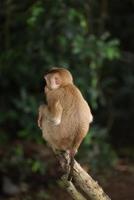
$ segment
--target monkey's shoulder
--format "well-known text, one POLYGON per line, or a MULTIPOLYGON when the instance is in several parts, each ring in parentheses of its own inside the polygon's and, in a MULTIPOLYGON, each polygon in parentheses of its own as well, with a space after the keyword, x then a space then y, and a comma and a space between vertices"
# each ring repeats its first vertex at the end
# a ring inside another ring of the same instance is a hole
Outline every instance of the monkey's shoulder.
POLYGON ((80 91, 75 85, 71 84, 68 85, 64 87, 63 88, 65 94, 72 95, 73 97, 77 97, 82 95, 80 91))
POLYGON ((81 92, 75 85, 71 85, 72 84, 68 85, 69 86, 63 88, 64 92, 63 90, 63 100, 65 103, 66 101, 68 105, 71 105, 77 109, 79 109, 83 106, 80 105, 82 105, 87 108, 88 105, 81 92))

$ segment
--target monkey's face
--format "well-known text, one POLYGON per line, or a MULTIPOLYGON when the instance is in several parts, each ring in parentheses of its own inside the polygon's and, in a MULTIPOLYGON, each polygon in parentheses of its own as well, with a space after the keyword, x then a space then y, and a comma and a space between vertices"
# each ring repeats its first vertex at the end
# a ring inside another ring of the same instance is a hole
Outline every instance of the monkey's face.
POLYGON ((48 74, 43 78, 45 78, 47 87, 51 90, 58 89, 59 88, 61 84, 61 80, 59 74, 57 73, 53 73, 55 74, 48 74))

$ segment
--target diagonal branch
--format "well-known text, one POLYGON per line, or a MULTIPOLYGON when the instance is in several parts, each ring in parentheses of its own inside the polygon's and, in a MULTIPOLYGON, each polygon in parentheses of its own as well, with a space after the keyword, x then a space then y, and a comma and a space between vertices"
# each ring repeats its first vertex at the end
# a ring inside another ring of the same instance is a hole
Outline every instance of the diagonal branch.
POLYGON ((77 161, 74 162, 73 175, 73 181, 68 181, 69 167, 67 167, 70 158, 69 157, 67 154, 62 154, 58 155, 58 159, 59 159, 62 170, 66 173, 65 174, 62 178, 62 180, 64 187, 72 197, 75 200, 86 200, 87 198, 93 200, 111 200, 95 180, 83 169, 77 161), (76 187, 81 189, 83 191, 83 195, 76 189, 76 187), (86 197, 84 197, 85 194, 86 197))
POLYGON ((91 200, 110 200, 110 199, 105 193, 103 190, 95 180, 83 169, 77 161, 75 161, 74 168, 73 178, 75 183, 76 184, 82 189, 87 196, 91 198, 91 200))
POLYGON ((62 184, 63 186, 70 195, 71 196, 73 200, 86 200, 86 198, 77 190, 75 186, 71 181, 67 181, 67 177, 65 176, 64 175, 61 179, 62 184))

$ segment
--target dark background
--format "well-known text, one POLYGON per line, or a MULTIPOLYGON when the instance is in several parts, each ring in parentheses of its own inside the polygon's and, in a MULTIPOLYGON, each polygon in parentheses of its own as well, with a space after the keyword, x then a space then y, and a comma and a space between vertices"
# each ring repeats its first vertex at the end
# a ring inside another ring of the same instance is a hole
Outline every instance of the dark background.
POLYGON ((57 182, 59 176, 59 172, 55 166, 57 166, 54 156, 43 140, 40 131, 37 126, 37 120, 38 106, 44 102, 44 98, 43 89, 44 85, 43 78, 44 72, 52 67, 64 67, 70 70, 73 75, 76 84, 80 89, 91 107, 94 117, 94 122, 78 153, 77 158, 86 170, 90 170, 92 174, 100 183, 113 200, 134 200, 134 194, 132 185, 134 184, 134 121, 133 123, 134 115, 134 0, 103 0, 99 1, 87 0, 68 1, 58 0, 57 1, 39 0, 34 1, 1 0, 0 3, 0 160, 0 199, 17 199, 21 200, 42 199, 55 199, 56 193, 60 194, 59 199, 69 199, 69 196, 61 188, 57 182))

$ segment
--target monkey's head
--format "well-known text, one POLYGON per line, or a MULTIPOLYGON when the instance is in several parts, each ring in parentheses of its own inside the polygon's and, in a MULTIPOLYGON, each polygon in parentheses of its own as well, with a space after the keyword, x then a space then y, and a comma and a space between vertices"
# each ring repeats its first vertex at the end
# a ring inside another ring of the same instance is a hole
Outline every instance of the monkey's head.
POLYGON ((45 74, 44 78, 46 82, 47 87, 51 90, 57 89, 61 86, 65 86, 66 85, 71 84, 73 83, 73 79, 71 74, 67 69, 61 68, 53 68, 45 74))

